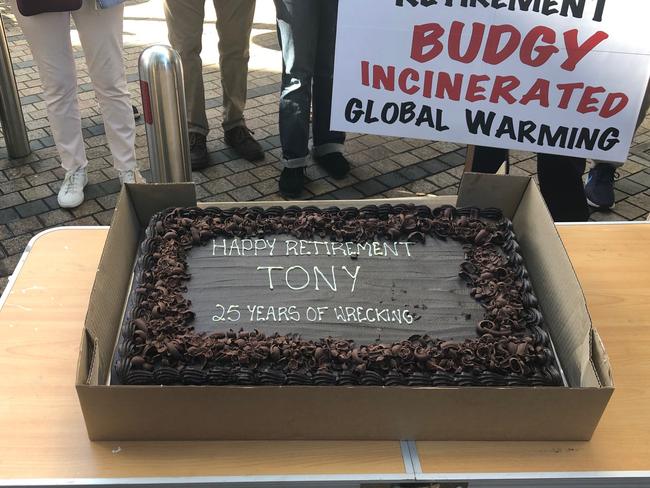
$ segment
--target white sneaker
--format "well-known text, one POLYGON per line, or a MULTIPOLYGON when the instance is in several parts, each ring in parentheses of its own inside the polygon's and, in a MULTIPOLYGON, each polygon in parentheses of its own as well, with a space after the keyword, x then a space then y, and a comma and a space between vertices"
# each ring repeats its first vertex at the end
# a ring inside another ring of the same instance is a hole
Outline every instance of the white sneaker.
POLYGON ((124 170, 118 171, 119 179, 121 184, 128 183, 146 183, 145 179, 142 175, 137 168, 136 169, 124 170))
POLYGON ((72 208, 77 207, 83 203, 84 199, 84 188, 88 181, 86 167, 67 172, 66 174, 57 198, 59 206, 63 208, 72 208))

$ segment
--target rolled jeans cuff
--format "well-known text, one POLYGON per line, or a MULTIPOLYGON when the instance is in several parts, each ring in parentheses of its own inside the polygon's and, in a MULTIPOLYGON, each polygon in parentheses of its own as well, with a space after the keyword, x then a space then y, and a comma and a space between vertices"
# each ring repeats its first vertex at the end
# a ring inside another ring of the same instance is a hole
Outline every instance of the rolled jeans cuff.
POLYGON ((284 159, 282 161, 285 168, 299 168, 306 167, 308 162, 307 161, 307 157, 300 157, 302 158, 284 159))
POLYGON ((343 153, 344 149, 344 144, 336 143, 328 143, 312 147, 312 155, 316 158, 324 156, 329 154, 336 153, 343 153))
POLYGON ((196 133, 200 134, 204 136, 207 136, 209 132, 209 129, 196 125, 192 124, 188 124, 188 132, 191 133, 196 133))
POLYGON ((246 127, 245 119, 241 117, 241 119, 226 122, 222 123, 222 127, 224 131, 228 131, 236 127, 243 126, 241 127, 246 127))

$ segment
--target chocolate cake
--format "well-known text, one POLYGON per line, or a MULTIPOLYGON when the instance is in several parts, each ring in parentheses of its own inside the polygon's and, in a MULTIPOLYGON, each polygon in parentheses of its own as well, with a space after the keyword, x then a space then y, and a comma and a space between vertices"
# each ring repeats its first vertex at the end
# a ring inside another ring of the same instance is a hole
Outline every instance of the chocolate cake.
POLYGON ((374 205, 361 208, 206 208, 180 208, 164 210, 151 219, 137 257, 132 288, 113 363, 112 383, 131 385, 266 385, 469 386, 561 386, 561 374, 510 222, 498 209, 486 209, 400 205, 374 205))

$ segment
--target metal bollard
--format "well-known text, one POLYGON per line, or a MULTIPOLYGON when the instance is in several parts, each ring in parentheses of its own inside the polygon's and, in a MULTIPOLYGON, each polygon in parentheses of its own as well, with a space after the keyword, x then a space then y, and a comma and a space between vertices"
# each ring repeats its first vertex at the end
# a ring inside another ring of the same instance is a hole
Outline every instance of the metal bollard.
POLYGON ((12 68, 12 64, 7 42, 4 26, 0 17, 0 124, 3 130, 8 152, 10 158, 20 158, 28 156, 31 152, 23 115, 21 104, 12 68))
POLYGON ((158 45, 147 48, 141 55, 139 61, 139 69, 141 92, 152 176, 152 182, 159 183, 192 182, 186 108, 181 61, 177 52, 167 46, 158 45))

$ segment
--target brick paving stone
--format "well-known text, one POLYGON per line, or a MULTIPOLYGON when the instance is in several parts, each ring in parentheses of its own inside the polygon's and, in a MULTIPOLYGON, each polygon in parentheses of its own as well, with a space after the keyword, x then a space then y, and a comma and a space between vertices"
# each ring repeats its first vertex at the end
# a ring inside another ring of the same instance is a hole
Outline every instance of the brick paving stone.
POLYGON ((39 215, 39 218, 43 223, 45 227, 49 227, 56 226, 73 219, 73 215, 68 211, 64 209, 56 209, 39 215))
POLYGON ((119 179, 115 178, 99 183, 99 186, 106 194, 117 193, 121 190, 121 185, 119 179))
POLYGON ((0 209, 0 224, 6 224, 6 223, 14 221, 20 218, 20 217, 16 211, 12 208, 8 208, 4 209, 0 209))
POLYGON ((383 160, 374 162, 369 165, 381 173, 379 174, 386 174, 399 169, 402 167, 391 159, 385 159, 383 160))
POLYGON ((20 216, 24 218, 40 214, 49 210, 49 207, 45 204, 43 200, 35 200, 14 207, 20 216))
POLYGON ((408 178, 398 172, 390 172, 392 173, 385 174, 378 177, 377 176, 377 180, 384 185, 389 188, 393 188, 401 186, 409 183, 408 178))
POLYGON ((448 195, 456 195, 458 194, 459 186, 457 185, 453 185, 455 186, 450 186, 437 191, 436 194, 441 196, 448 195))
MULTIPOLYGON (((11 233, 10 228, 8 225, 0 225, 0 241, 13 237, 12 231, 11 233)), ((39 225, 40 227, 40 222, 39 225)))
POLYGON ((248 171, 243 171, 245 172, 237 173, 232 175, 227 178, 231 183, 237 187, 249 185, 259 181, 257 177, 254 176, 252 172, 248 171))
POLYGON ((351 169, 350 174, 361 181, 365 181, 380 175, 381 173, 371 166, 369 165, 362 166, 353 166, 351 169))
POLYGON ((22 255, 21 253, 6 257, 5 259, 0 260, 0 275, 4 276, 8 276, 12 274, 14 270, 22 255))
POLYGON ((465 164, 465 156, 461 155, 456 152, 451 152, 444 154, 440 155, 438 159, 452 166, 463 165, 465 164))
POLYGON ((237 188, 229 192, 235 201, 253 201, 258 199, 262 197, 261 193, 251 186, 244 186, 246 187, 237 188))
POLYGON ((210 194, 215 195, 219 194, 235 189, 235 186, 227 180, 223 178, 218 179, 210 181, 202 185, 210 194))
POLYGON ((101 205, 102 208, 107 210, 112 209, 116 206, 119 195, 118 193, 111 194, 99 197, 95 200, 101 205))
POLYGON ((2 245, 8 256, 18 254, 22 254, 33 235, 32 233, 27 233, 19 236, 10 238, 3 241, 2 245))
POLYGON ((650 196, 646 193, 639 193, 629 197, 626 201, 631 204, 641 208, 647 211, 650 211, 650 196))
POLYGON ((421 179, 428 176, 428 172, 422 169, 417 166, 412 166, 410 167, 404 168, 398 171, 398 172, 406 178, 411 181, 421 179))
POLYGON ((650 188, 650 174, 644 171, 645 172, 640 172, 633 175, 629 176, 629 180, 630 180, 641 185, 642 185, 647 188, 650 188))
POLYGON ((310 181, 306 186, 309 191, 313 194, 318 197, 325 194, 330 193, 336 190, 336 187, 330 183, 327 179, 322 178, 310 181))
POLYGON ((50 183, 58 179, 54 173, 49 170, 45 170, 45 171, 31 175, 26 176, 25 179, 29 184, 29 185, 34 187, 45 184, 50 183))
POLYGON ((278 181, 275 179, 270 179, 260 182, 254 183, 253 186, 262 196, 270 195, 278 191, 278 181))
POLYGON ((93 215, 93 216, 98 223, 99 225, 110 226, 113 215, 113 210, 106 210, 101 212, 100 212, 93 215))
POLYGON ((43 199, 53 195, 53 193, 49 186, 44 183, 43 185, 37 186, 24 190, 20 192, 23 197, 27 202, 31 201, 43 199))
POLYGON ((8 284, 9 279, 8 276, 0 276, 0 290, 4 290, 8 284))
POLYGON ((86 200, 78 207, 71 209, 71 211, 75 218, 78 218, 97 213, 102 211, 105 209, 95 200, 86 200))
POLYGON ((414 193, 419 194, 434 194, 439 189, 434 184, 426 180, 421 180, 410 184, 406 186, 406 189, 414 193))
POLYGON ((431 175, 439 173, 447 170, 450 168, 445 163, 437 159, 432 159, 434 160, 429 160, 418 163, 418 167, 422 169, 431 175))
POLYGON ((626 218, 614 212, 603 212, 597 211, 590 214, 590 220, 598 222, 624 221, 628 221, 626 218))
POLYGON ((0 209, 4 209, 12 207, 24 203, 24 199, 22 197, 18 192, 13 192, 15 193, 11 193, 4 195, 0 195, 0 209))
POLYGON ((24 190, 31 186, 25 178, 21 177, 22 178, 13 179, 0 183, 0 194, 7 194, 24 190))
POLYGON ((65 226, 94 226, 98 225, 98 223, 94 218, 93 216, 86 216, 79 219, 74 220, 64 223, 65 226))
POLYGON ((376 179, 371 179, 362 181, 353 187, 360 192, 365 196, 368 197, 377 195, 389 189, 383 184, 376 179))
POLYGON ((643 191, 647 188, 642 185, 635 182, 629 178, 621 179, 615 181, 615 188, 622 191, 629 195, 634 195, 643 191))
POLYGON ((440 173, 433 176, 426 178, 428 182, 429 181, 435 185, 439 188, 445 188, 455 184, 459 181, 448 173, 440 173))
POLYGON ((614 212, 628 220, 632 220, 637 218, 647 213, 647 211, 643 209, 631 204, 626 201, 618 203, 614 209, 614 212))
POLYGON ((364 198, 364 194, 360 192, 360 191, 353 187, 347 187, 345 188, 341 188, 331 193, 333 197, 338 200, 355 200, 364 198))
MULTIPOLYGON (((36 216, 32 216, 27 218, 23 218, 9 223, 7 225, 8 228, 15 237, 24 233, 38 231, 42 229, 42 224, 36 216)), ((7 238, 9 236, 2 236, 2 232, 0 229, 0 238, 3 239, 7 238)))
POLYGON ((211 201, 216 202, 223 202, 227 203, 234 202, 234 199, 229 194, 225 193, 221 193, 221 194, 214 195, 211 199, 211 201))

